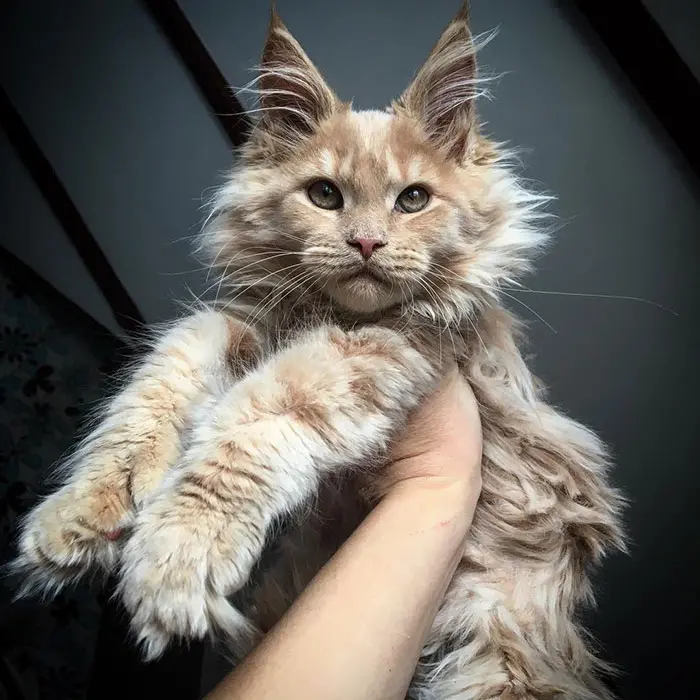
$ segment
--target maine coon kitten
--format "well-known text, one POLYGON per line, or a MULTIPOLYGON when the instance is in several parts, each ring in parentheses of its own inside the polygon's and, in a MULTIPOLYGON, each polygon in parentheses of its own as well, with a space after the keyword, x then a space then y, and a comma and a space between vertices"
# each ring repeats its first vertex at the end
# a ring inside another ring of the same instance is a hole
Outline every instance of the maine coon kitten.
POLYGON ((481 135, 474 110, 477 89, 474 47, 464 8, 448 27, 410 87, 387 111, 355 112, 339 101, 278 17, 273 16, 258 78, 261 114, 229 180, 217 197, 212 223, 201 244, 220 273, 220 302, 181 320, 164 333, 67 464, 65 484, 30 513, 21 533, 18 566, 26 575, 25 591, 54 592, 94 568, 120 572, 122 596, 147 658, 157 657, 174 637, 195 638, 215 630, 234 637, 252 626, 226 598, 245 586, 274 520, 317 500, 280 543, 281 557, 263 573, 248 598, 247 615, 263 630, 274 622, 381 490, 381 456, 408 415, 455 360, 472 385, 481 406, 484 435, 483 489, 464 557, 437 615, 410 693, 425 700, 508 698, 600 698, 608 695, 595 674, 599 666, 575 618, 577 606, 592 597, 587 572, 608 549, 624 546, 619 523, 620 497, 605 481, 608 462, 604 448, 589 430, 549 406, 518 350, 518 324, 501 303, 500 285, 513 283, 546 237, 534 227, 541 199, 521 187, 496 145, 481 135))

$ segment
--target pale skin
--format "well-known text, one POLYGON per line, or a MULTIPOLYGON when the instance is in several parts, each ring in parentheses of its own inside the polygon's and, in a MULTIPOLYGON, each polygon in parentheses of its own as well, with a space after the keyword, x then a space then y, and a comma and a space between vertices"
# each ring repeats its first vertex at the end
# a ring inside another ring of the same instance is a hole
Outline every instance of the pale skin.
POLYGON ((425 638, 461 556, 481 488, 482 434, 477 404, 469 385, 454 371, 412 417, 403 436, 396 442, 387 471, 387 490, 383 498, 257 648, 207 696, 209 700, 244 698, 252 700, 397 700, 405 698, 425 638))

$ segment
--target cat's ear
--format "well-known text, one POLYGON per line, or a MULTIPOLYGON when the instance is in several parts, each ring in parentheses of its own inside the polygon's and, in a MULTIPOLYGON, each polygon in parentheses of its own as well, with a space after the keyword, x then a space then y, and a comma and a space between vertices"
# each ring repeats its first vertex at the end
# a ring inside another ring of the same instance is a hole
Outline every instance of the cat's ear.
POLYGON ((263 129, 281 135, 286 141, 310 135, 321 120, 331 115, 340 103, 305 52, 284 24, 273 6, 267 39, 262 56, 258 83, 261 113, 260 125, 263 129))
POLYGON ((475 99, 477 92, 477 69, 474 43, 469 26, 469 3, 465 2, 457 15, 443 33, 425 63, 394 107, 419 120, 431 140, 452 157, 460 161, 466 156, 470 143, 470 134, 475 124, 475 99))

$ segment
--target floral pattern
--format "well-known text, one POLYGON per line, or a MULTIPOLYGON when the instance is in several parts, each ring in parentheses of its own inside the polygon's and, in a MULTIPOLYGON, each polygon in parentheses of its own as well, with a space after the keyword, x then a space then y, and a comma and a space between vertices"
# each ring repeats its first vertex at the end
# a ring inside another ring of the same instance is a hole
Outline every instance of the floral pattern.
MULTIPOLYGON (((64 306, 65 302, 34 290, 30 293, 6 268, 0 259, 0 565, 14 557, 14 540, 19 519, 45 491, 45 480, 52 467, 70 447, 87 409, 104 394, 103 368, 109 365, 119 346, 118 341, 100 330, 95 333, 95 324, 64 306)), ((10 676, 24 698, 45 700, 83 698, 89 675, 101 612, 95 591, 83 586, 64 593, 50 603, 35 601, 12 602, 12 580, 2 576, 0 580, 0 661, 4 671, 0 678, 0 698, 10 695, 10 688, 3 688, 3 678, 10 676)))

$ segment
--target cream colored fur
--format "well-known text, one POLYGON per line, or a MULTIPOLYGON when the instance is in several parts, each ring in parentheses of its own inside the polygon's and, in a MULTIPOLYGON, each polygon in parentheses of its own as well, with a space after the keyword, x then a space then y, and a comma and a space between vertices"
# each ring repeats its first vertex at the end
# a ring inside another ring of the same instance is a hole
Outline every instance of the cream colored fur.
POLYGON ((446 369, 457 362, 479 399, 484 429, 483 490, 462 562, 440 608, 414 679, 410 696, 424 700, 555 699, 583 700, 608 696, 596 673, 604 666, 595 658, 577 621, 577 608, 593 599, 588 574, 608 550, 623 547, 619 516, 623 499, 607 483, 608 453, 593 433, 547 404, 543 390, 522 359, 518 323, 501 303, 502 288, 523 274, 547 237, 537 227, 544 198, 527 192, 513 175, 500 148, 480 135, 473 100, 480 91, 473 44, 464 9, 452 22, 406 93, 385 112, 355 112, 339 101, 278 17, 274 14, 256 88, 260 95, 260 118, 229 179, 216 198, 202 248, 216 272, 217 301, 164 331, 122 391, 106 406, 98 424, 66 463, 64 485, 30 512, 21 532, 16 568, 24 574, 24 592, 53 593, 87 573, 102 570, 120 575, 120 592, 147 658, 158 657, 172 639, 220 634, 244 648, 274 622, 382 492, 382 459, 409 412, 431 391, 446 369), (280 556, 251 583, 250 577, 274 522, 290 514, 296 523, 278 543, 280 556), (335 210, 314 207, 306 188, 321 178, 342 190, 343 206, 335 210), (393 203, 410 184, 424 186, 431 194, 426 209, 405 215, 393 203), (373 237, 383 245, 364 261, 354 241, 373 237), (228 598, 249 584, 246 610, 236 610, 228 598))

